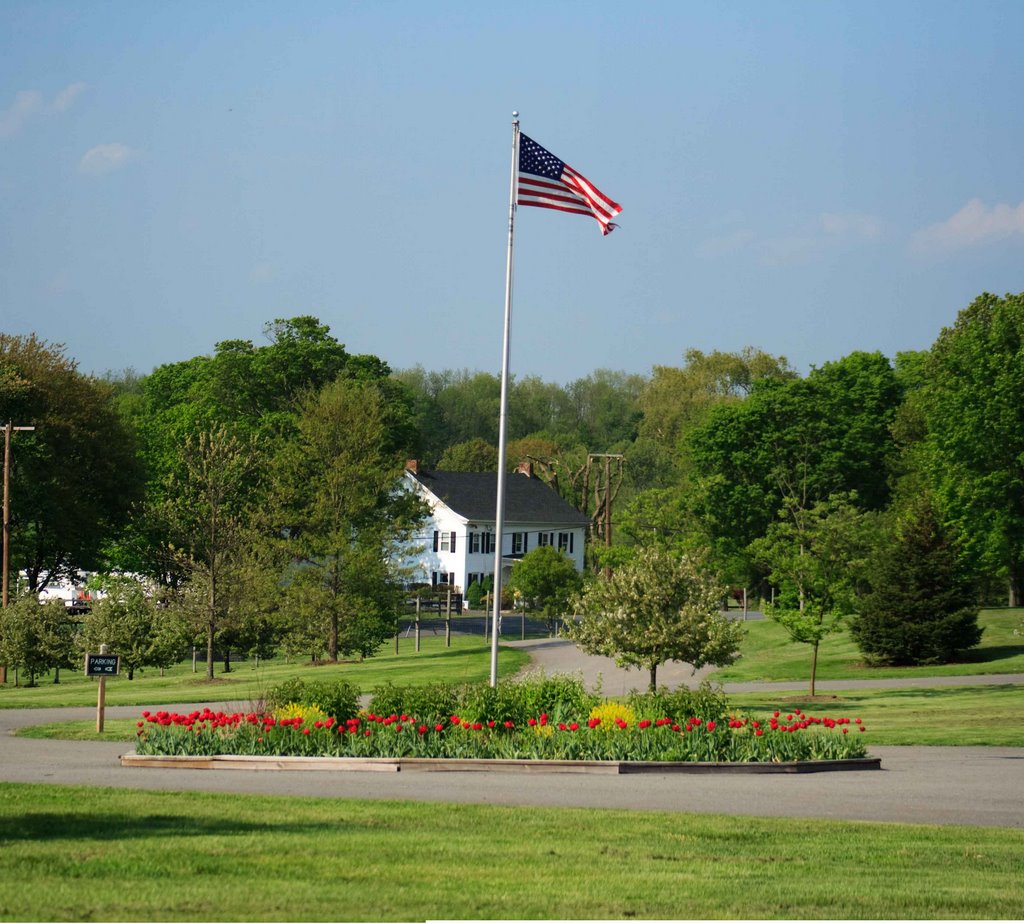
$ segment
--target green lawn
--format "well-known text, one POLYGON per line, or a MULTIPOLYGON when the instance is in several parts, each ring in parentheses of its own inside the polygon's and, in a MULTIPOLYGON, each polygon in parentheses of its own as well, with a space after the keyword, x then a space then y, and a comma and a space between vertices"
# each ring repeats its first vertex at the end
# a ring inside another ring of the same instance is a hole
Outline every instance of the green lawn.
POLYGON ((0 784, 0 881, 0 919, 21 921, 150 920, 336 921, 452 919, 1015 919, 1024 905, 1020 858, 1024 853, 1024 830, 639 812, 281 798, 246 795, 146 792, 19 784, 0 784))
MULTIPOLYGON (((392 642, 377 655, 363 662, 318 665, 279 658, 261 661, 258 670, 252 662, 235 662, 232 672, 224 675, 218 662, 214 682, 206 681, 203 664, 195 674, 189 661, 174 666, 161 675, 156 668, 137 673, 130 682, 125 674, 106 681, 106 701, 108 705, 145 705, 228 701, 239 703, 257 702, 269 688, 287 678, 297 676, 320 679, 337 677, 347 679, 366 693, 388 681, 402 684, 440 681, 461 682, 487 681, 490 673, 490 645, 480 637, 453 635, 450 649, 445 647, 444 636, 423 634, 420 652, 416 652, 414 638, 401 637, 397 656, 392 642)), ((97 695, 96 680, 84 677, 81 670, 61 670, 59 684, 52 683, 52 674, 38 679, 38 687, 15 686, 12 672, 7 684, 0 686, 0 708, 15 708, 95 705, 97 695)), ((517 649, 499 649, 499 676, 509 676, 528 663, 529 655, 517 649)))
POLYGON ((856 690, 817 696, 813 701, 804 695, 769 693, 730 694, 728 700, 731 706, 760 715, 779 710, 785 715, 798 708, 810 715, 843 716, 862 719, 867 730, 865 737, 870 752, 871 745, 971 745, 1024 747, 1024 685, 993 685, 987 686, 856 690))
MULTIPOLYGON (((955 664, 897 668, 873 668, 865 665, 861 653, 845 629, 826 637, 819 648, 817 680, 884 678, 902 678, 1024 672, 1024 633, 1015 635, 1024 623, 1024 609, 990 609, 981 611, 979 622, 984 631, 980 645, 955 664)), ((810 646, 792 642, 782 627, 770 619, 747 622, 747 635, 741 647, 742 657, 730 667, 717 671, 712 678, 714 682, 809 681, 811 654, 810 646)))

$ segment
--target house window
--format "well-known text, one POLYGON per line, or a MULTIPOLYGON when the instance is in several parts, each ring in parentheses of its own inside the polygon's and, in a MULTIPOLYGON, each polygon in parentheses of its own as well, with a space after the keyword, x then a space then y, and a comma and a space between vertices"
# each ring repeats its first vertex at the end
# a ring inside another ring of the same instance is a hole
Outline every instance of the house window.
POLYGON ((434 531, 434 551, 453 552, 456 550, 456 532, 443 531, 445 532, 434 531))
POLYGON ((540 532, 538 535, 538 546, 547 546, 554 545, 554 534, 549 532, 540 532))
POLYGON ((481 535, 476 532, 471 532, 468 534, 469 546, 469 552, 472 554, 481 553, 481 542, 480 544, 481 535))
POLYGON ((513 555, 525 553, 527 544, 526 539, 526 533, 520 532, 512 532, 512 553, 513 555))
POLYGON ((494 534, 485 532, 481 534, 481 547, 480 551, 484 554, 493 554, 494 550, 493 535, 494 534))
POLYGON ((431 573, 432 581, 432 586, 437 587, 452 584, 454 575, 444 572, 435 572, 437 571, 431 573))
POLYGON ((573 532, 560 532, 558 535, 558 550, 564 552, 573 553, 573 532))

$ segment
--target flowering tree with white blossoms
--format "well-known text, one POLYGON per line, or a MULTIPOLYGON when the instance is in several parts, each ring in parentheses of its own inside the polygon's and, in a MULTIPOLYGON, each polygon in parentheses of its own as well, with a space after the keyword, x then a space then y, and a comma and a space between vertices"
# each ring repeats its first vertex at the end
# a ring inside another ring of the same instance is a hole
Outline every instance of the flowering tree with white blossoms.
POLYGON ((727 619, 720 610, 724 589, 702 553, 681 554, 655 547, 640 550, 630 562, 588 586, 577 600, 581 618, 569 626, 568 633, 586 653, 613 657, 620 667, 641 667, 650 671, 649 689, 655 692, 658 666, 671 660, 689 663, 695 670, 706 665, 725 666, 735 661, 743 631, 742 624, 727 619))

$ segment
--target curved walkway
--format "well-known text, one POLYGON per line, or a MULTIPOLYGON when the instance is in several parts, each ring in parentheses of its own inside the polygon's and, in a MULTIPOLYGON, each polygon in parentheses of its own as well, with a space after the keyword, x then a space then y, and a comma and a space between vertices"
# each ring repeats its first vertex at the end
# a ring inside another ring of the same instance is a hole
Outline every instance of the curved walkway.
MULTIPOLYGON (((1024 802, 1019 795, 1024 774, 1024 748, 940 747, 872 747, 871 753, 882 758, 882 770, 771 776, 705 775, 684 777, 668 774, 579 777, 571 774, 506 772, 415 774, 367 772, 323 773, 122 768, 117 758, 131 747, 123 742, 71 742, 11 737, 17 728, 42 723, 91 719, 96 710, 85 708, 0 710, 0 780, 156 790, 227 792, 326 798, 387 799, 720 813, 724 814, 1012 827, 1024 829, 1024 802)), ((645 672, 619 670, 610 659, 588 659, 570 643, 557 639, 512 643, 530 650, 536 665, 548 672, 580 672, 588 685, 601 678, 603 691, 612 696, 647 684, 645 672)), ((873 685, 937 685, 941 683, 1024 683, 1024 675, 997 675, 966 678, 921 678, 917 681, 876 681, 873 685)), ((659 681, 671 686, 701 678, 684 665, 668 665, 659 672, 659 681)), ((108 718, 138 717, 142 707, 108 707, 108 718)), ((159 707, 188 711, 194 703, 159 707)), ((777 686, 741 685, 761 690, 777 686)), ((803 689, 802 683, 780 688, 803 689)))
MULTIPOLYGON (((528 651, 531 656, 531 664, 522 673, 541 670, 548 674, 564 673, 580 675, 588 688, 592 689, 599 685, 602 692, 609 696, 623 695, 632 690, 645 690, 648 685, 648 673, 644 670, 619 668, 613 658, 584 655, 571 640, 556 638, 501 643, 528 651)), ((1024 684, 1024 673, 980 675, 817 681, 816 689, 821 691, 878 688, 892 688, 1024 684)), ((714 667, 694 671, 690 665, 679 662, 670 662, 658 668, 657 683, 672 688, 682 685, 695 686, 712 673, 714 667)), ((804 691, 808 681, 801 681, 727 683, 722 685, 726 693, 804 691)))

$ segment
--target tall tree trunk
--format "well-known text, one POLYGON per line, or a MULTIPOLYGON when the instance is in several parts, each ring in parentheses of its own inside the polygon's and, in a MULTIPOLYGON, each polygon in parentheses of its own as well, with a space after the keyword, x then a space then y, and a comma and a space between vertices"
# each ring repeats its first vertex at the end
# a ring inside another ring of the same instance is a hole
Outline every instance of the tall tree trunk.
POLYGON ((818 655, 819 641, 815 641, 812 646, 812 658, 809 694, 812 698, 815 696, 816 671, 818 655))
POLYGON ((210 573, 210 585, 208 605, 207 645, 206 672, 207 680, 212 681, 214 677, 214 641, 216 626, 216 570, 211 566, 210 573))
POLYGON ((330 623, 329 641, 328 652, 330 661, 335 662, 338 660, 339 637, 339 622, 337 612, 331 614, 330 623))
POLYGON ((1016 607, 1024 605, 1024 561, 1021 561, 1018 556, 1013 555, 1009 564, 1009 606, 1016 607))
POLYGON ((657 691, 657 687, 656 683, 657 677, 657 671, 658 665, 655 664, 650 667, 649 692, 654 693, 657 691))

